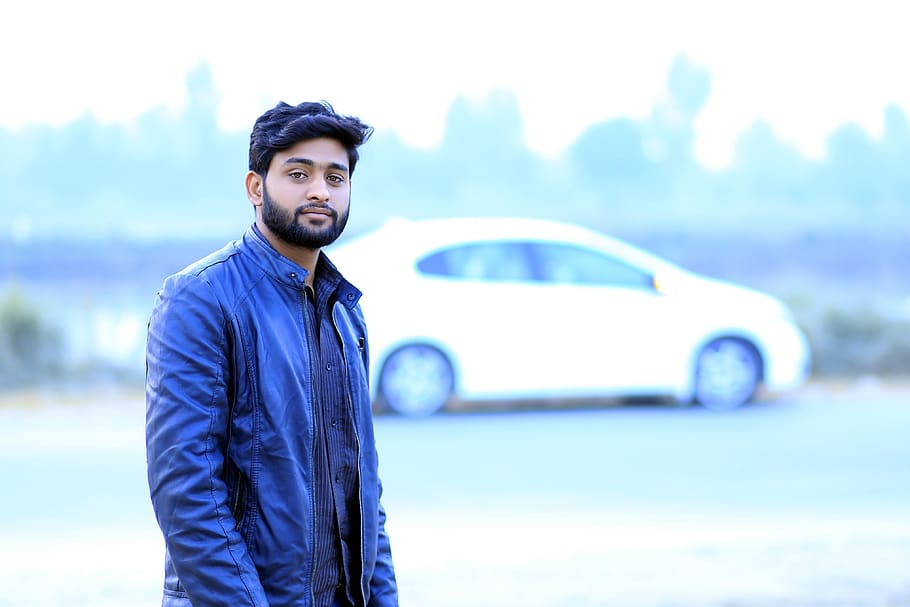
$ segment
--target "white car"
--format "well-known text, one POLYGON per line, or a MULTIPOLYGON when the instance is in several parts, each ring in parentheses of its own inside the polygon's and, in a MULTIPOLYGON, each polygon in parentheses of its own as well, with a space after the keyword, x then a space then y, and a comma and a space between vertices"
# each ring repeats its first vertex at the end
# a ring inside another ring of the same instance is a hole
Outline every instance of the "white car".
POLYGON ((375 231, 332 246, 326 251, 347 278, 364 292, 361 302, 368 326, 373 391, 378 403, 405 415, 428 415, 445 407, 452 400, 650 396, 671 396, 683 403, 696 402, 710 408, 729 409, 751 401, 760 385, 773 392, 797 388, 807 377, 810 355, 805 337, 782 302, 765 294, 695 274, 631 245, 585 228, 548 221, 508 218, 459 218, 415 221, 393 219, 375 231))

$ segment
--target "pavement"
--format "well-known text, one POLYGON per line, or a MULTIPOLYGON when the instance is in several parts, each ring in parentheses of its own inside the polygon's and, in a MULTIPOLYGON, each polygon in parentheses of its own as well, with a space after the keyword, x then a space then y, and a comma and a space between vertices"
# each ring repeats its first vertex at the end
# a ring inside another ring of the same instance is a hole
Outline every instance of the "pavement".
MULTIPOLYGON (((408 495, 389 509, 389 528, 404 607, 910 607, 910 519, 907 504, 893 504, 866 511, 738 511, 650 508, 612 510, 571 502, 548 502, 543 509, 477 500, 431 509, 408 495)), ((7 481, 6 506, 0 507, 0 607, 116 607, 160 604, 162 542, 148 503, 143 471, 141 395, 108 393, 88 399, 49 394, 9 395, 0 400, 0 477, 30 466, 26 474, 7 481), (46 479, 69 452, 92 462, 111 462, 109 473, 74 475, 71 481, 46 479), (84 500, 71 500, 72 492, 83 490, 84 500)), ((813 382, 796 397, 850 407, 881 401, 910 406, 910 382, 869 378, 847 382, 813 382)))

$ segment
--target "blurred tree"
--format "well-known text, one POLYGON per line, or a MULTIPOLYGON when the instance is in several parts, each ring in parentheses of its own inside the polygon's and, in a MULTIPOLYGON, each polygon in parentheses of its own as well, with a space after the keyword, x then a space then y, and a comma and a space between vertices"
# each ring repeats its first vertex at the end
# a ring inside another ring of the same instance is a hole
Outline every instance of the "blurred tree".
POLYGON ((777 137, 768 123, 764 121, 757 121, 738 138, 727 177, 737 185, 737 198, 764 201, 804 201, 815 196, 812 180, 812 164, 793 146, 783 142, 777 137))
MULTIPOLYGON (((730 169, 707 173, 694 156, 694 121, 710 97, 711 74, 682 54, 674 59, 668 72, 665 96, 642 121, 623 116, 592 125, 570 145, 561 161, 544 160, 526 147, 517 97, 509 91, 495 91, 477 102, 459 96, 450 108, 441 145, 428 151, 407 146, 393 133, 377 132, 363 154, 371 160, 362 164, 357 181, 358 199, 377 203, 361 207, 359 220, 393 215, 442 216, 460 213, 546 215, 553 199, 576 221, 587 222, 609 202, 612 226, 639 214, 643 203, 665 215, 674 208, 677 229, 697 229, 733 206, 792 203, 804 211, 802 221, 829 214, 835 202, 846 226, 852 216, 870 220, 869 205, 906 208, 910 199, 910 172, 904 168, 910 151, 910 125, 899 107, 887 108, 883 136, 876 141, 855 125, 846 125, 830 138, 827 158, 815 163, 779 140, 767 124, 756 124, 741 136, 730 169)), ((219 130, 216 119, 220 96, 208 67, 203 64, 187 77, 188 105, 177 113, 158 108, 125 125, 102 124, 88 114, 63 127, 31 126, 15 131, 0 129, 0 196, 8 227, 0 231, 0 239, 29 236, 86 238, 135 235, 209 237, 215 234, 233 234, 253 217, 242 192, 249 133, 219 130)), ((875 218, 890 227, 899 222, 875 218)))
POLYGON ((448 114, 442 142, 437 154, 438 162, 453 171, 457 182, 475 178, 490 182, 499 182, 505 180, 518 183, 532 172, 536 164, 535 155, 530 152, 525 143, 523 125, 516 95, 510 91, 496 90, 474 104, 462 95, 453 101, 448 114))
POLYGON ((524 130, 516 95, 512 91, 494 90, 481 100, 474 103, 461 95, 453 101, 448 114, 442 142, 439 148, 431 153, 434 160, 436 188, 446 196, 444 207, 440 209, 442 215, 534 215, 543 211, 550 199, 544 192, 547 188, 547 165, 527 147, 524 138, 524 130))
POLYGON ((856 124, 847 124, 836 130, 828 139, 828 154, 818 187, 831 200, 856 202, 864 206, 873 205, 882 201, 883 195, 882 188, 883 172, 876 143, 869 136, 866 131, 856 124))
MULTIPOLYGON (((707 70, 694 64, 683 54, 674 59, 668 74, 666 100, 655 107, 647 120, 637 121, 630 118, 616 118, 589 127, 570 147, 568 157, 581 182, 597 191, 602 200, 615 204, 619 202, 658 204, 664 206, 676 199, 691 202, 694 198, 702 205, 703 172, 694 157, 694 119, 707 100, 710 92, 710 75, 707 70)), ((615 213, 620 210, 614 206, 610 209, 615 213)))
POLYGON ((642 126, 634 120, 626 118, 616 118, 595 125, 587 129, 569 149, 568 158, 580 181, 599 191, 605 200, 623 200, 638 197, 646 191, 653 175, 654 165, 646 150, 642 126))
POLYGON ((673 105, 689 124, 705 105, 710 95, 711 85, 710 73, 707 69, 697 65, 684 55, 677 55, 672 62, 668 78, 668 88, 673 105))
POLYGON ((0 387, 11 387, 34 383, 39 381, 46 382, 53 380, 52 375, 58 374, 62 368, 61 337, 58 331, 51 328, 19 289, 9 288, 0 301, 0 387))
POLYGON ((884 133, 880 143, 883 178, 883 193, 887 200, 910 210, 910 171, 907 167, 910 156, 910 122, 904 112, 898 106, 892 105, 885 110, 884 133))

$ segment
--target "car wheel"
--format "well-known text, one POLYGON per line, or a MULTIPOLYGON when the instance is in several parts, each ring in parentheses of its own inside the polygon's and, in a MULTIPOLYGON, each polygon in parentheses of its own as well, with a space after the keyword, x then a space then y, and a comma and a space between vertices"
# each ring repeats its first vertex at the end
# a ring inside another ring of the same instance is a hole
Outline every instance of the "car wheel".
POLYGON ((408 416, 424 416, 437 412, 445 406, 454 391, 454 372, 451 364, 445 355, 436 348, 425 345, 408 345, 395 350, 386 360, 380 372, 379 383, 379 395, 383 403, 396 412, 408 416))
POLYGON ((694 398, 696 402, 710 409, 719 410, 731 409, 747 403, 754 396, 762 375, 762 364, 760 356, 753 346, 744 340, 732 338, 721 338, 710 342, 698 355, 695 372, 695 387, 694 398))

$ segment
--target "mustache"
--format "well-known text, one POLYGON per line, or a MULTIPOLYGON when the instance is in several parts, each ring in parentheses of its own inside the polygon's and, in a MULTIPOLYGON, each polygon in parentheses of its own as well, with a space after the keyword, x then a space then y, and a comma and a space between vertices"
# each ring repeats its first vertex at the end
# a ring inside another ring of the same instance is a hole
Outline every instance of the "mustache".
POLYGON ((329 215, 334 219, 337 219, 338 215, 337 211, 329 205, 319 204, 307 204, 299 206, 295 209, 295 216, 311 211, 317 211, 325 213, 329 215))

